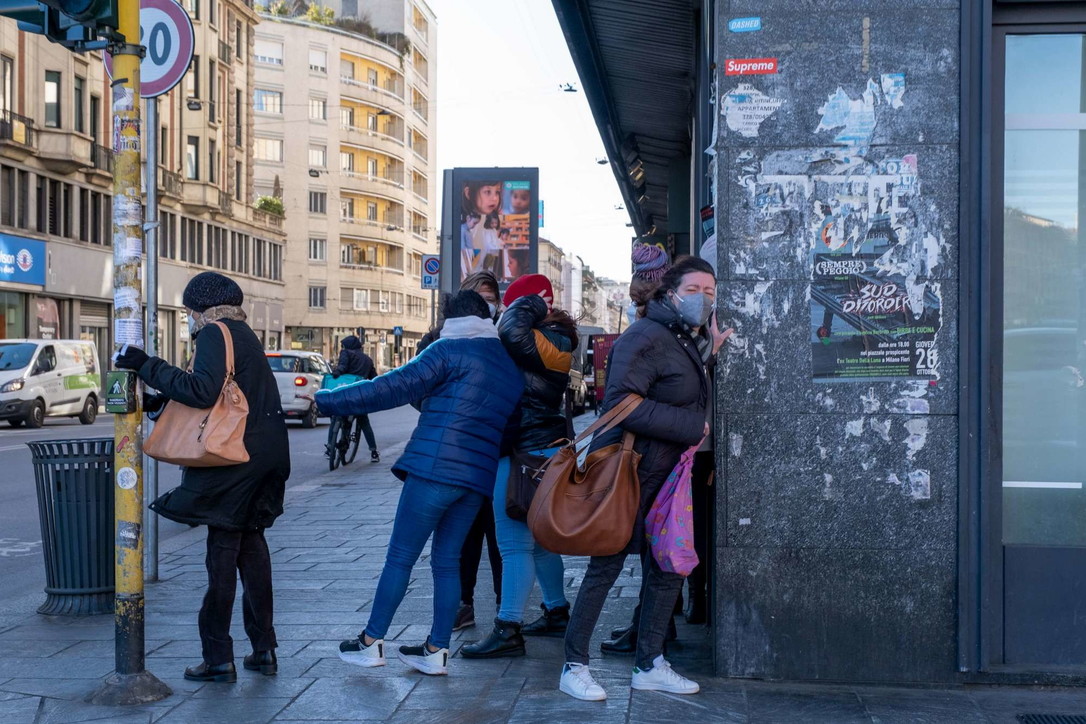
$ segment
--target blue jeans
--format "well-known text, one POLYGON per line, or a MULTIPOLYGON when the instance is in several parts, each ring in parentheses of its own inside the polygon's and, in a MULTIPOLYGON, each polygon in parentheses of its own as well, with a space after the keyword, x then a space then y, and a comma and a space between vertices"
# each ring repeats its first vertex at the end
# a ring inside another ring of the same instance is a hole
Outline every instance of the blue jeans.
MULTIPOLYGON (((568 604, 564 594, 564 565, 560 555, 547 551, 536 543, 526 523, 508 518, 505 508, 511 457, 500 458, 497 471, 493 502, 496 533, 498 545, 502 558, 502 593, 500 610, 497 617, 501 620, 519 623, 523 620, 524 610, 537 575, 543 595, 543 604, 550 609, 568 604)), ((538 455, 551 455, 559 448, 551 448, 532 452, 538 455)))
POLYGON ((426 542, 432 534, 431 565, 434 582, 434 615, 429 641, 434 647, 445 648, 449 647, 454 620, 460 599, 459 565, 461 548, 479 509, 486 501, 483 495, 467 488, 409 477, 403 487, 388 548, 386 561, 380 577, 373 606, 365 632, 371 638, 384 638, 410 581, 412 569, 421 554, 426 542))

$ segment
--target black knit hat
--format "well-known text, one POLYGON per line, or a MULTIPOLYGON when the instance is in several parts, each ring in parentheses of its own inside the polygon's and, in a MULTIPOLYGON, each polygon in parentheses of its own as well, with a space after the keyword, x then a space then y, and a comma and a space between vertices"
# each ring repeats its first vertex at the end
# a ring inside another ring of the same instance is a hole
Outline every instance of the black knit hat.
POLYGON ((184 291, 182 299, 184 306, 196 312, 201 313, 212 307, 223 305, 240 306, 244 300, 243 291, 235 281, 219 273, 208 271, 196 275, 189 282, 184 291))

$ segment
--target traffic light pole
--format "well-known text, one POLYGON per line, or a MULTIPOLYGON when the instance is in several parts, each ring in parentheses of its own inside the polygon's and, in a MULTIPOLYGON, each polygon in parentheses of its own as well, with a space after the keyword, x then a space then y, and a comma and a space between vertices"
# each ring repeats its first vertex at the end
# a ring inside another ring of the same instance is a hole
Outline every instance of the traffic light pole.
MULTIPOLYGON (((115 415, 115 568, 116 586, 115 609, 115 671, 89 699, 91 703, 106 705, 127 705, 154 702, 172 694, 170 688, 145 669, 143 551, 143 483, 142 416, 140 388, 133 376, 128 381, 133 394, 128 413, 115 415)), ((113 213, 114 285, 114 345, 116 351, 126 344, 141 347, 145 344, 142 307, 143 211, 140 187, 141 158, 140 95, 140 66, 143 50, 140 44, 140 0, 118 0, 118 31, 125 40, 112 46, 113 63, 112 104, 114 162, 113 213)), ((155 184, 153 176, 147 184, 155 184)))

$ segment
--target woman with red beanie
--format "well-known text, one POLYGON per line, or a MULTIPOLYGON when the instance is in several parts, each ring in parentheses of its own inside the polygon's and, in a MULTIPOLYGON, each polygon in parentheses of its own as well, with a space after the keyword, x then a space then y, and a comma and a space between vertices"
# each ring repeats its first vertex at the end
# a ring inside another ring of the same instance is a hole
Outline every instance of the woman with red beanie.
MULTIPOLYGON (((504 347, 523 374, 525 386, 519 410, 511 419, 512 432, 508 433, 515 451, 542 456, 552 455, 567 435, 567 424, 562 405, 578 337, 575 321, 569 314, 553 307, 554 292, 549 280, 539 273, 521 276, 511 284, 504 297, 505 311, 498 322, 498 332, 504 347)), ((503 570, 500 606, 493 631, 484 639, 461 649, 463 658, 488 658, 523 655, 525 651, 523 634, 563 636, 569 619, 569 604, 564 594, 564 566, 560 556, 545 550, 536 543, 524 521, 511 519, 506 512, 506 498, 512 450, 505 450, 497 471, 493 500, 494 519, 503 570), (543 593, 543 616, 522 628, 524 609, 537 576, 543 593)))

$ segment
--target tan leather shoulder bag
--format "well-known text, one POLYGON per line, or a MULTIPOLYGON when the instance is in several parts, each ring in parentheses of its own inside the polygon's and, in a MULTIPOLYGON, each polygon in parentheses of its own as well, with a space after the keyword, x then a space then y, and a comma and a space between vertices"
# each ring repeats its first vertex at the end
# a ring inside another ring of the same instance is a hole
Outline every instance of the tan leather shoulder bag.
POLYGON ((243 443, 249 407, 246 398, 234 380, 235 360, 232 336, 226 325, 216 320, 225 341, 226 363, 226 375, 222 389, 214 405, 208 409, 196 409, 175 401, 168 402, 144 445, 144 453, 157 460, 187 467, 207 467, 228 466, 248 462, 250 457, 243 443))
POLYGON ((640 504, 640 488, 637 470, 642 455, 633 451, 635 435, 627 431, 620 442, 587 452, 594 435, 605 433, 623 421, 643 400, 639 395, 630 394, 595 422, 573 441, 556 452, 542 469, 542 479, 530 506, 527 523, 536 541, 547 550, 564 555, 604 556, 618 553, 629 543, 640 504))

